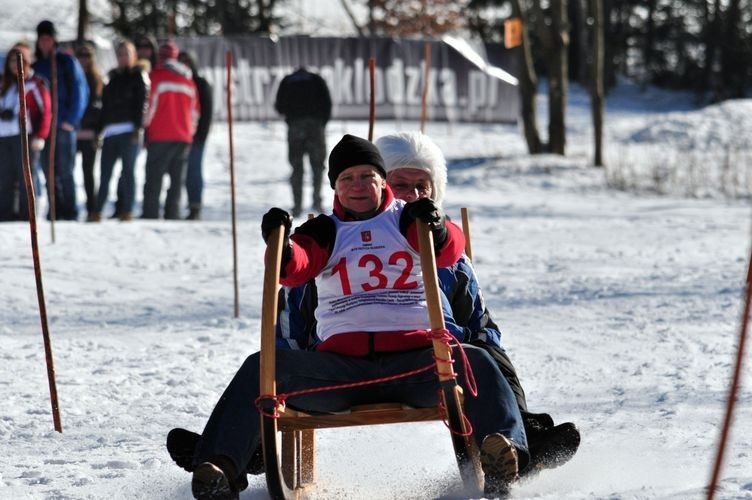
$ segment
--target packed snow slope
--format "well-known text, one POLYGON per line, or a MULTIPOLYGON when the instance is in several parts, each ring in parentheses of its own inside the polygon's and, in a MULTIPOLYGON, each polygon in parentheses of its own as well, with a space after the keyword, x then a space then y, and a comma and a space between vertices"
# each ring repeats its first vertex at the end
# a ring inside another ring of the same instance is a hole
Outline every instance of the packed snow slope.
MULTIPOLYGON (((490 308, 504 332, 503 342, 516 365, 532 411, 549 411, 557 421, 574 421, 582 431, 582 447, 570 463, 514 487, 513 498, 701 499, 710 476, 734 358, 750 241, 750 212, 745 199, 699 198, 610 189, 605 171, 589 166, 592 153, 587 98, 575 87, 569 111, 568 157, 528 156, 517 127, 429 124, 427 130, 451 159, 445 210, 458 220, 461 206, 470 208, 475 263, 490 308)), ((205 218, 202 222, 148 221, 56 224, 57 242, 51 243, 49 223, 39 220, 40 249, 64 433, 53 432, 28 226, 19 222, 0 225, 0 499, 189 499, 191 477, 172 463, 163 446, 167 432, 176 425, 200 431, 220 394, 245 357, 259 348, 263 242, 260 235, 260 218, 271 206, 291 207, 284 123, 237 124, 235 131, 241 317, 234 319, 227 127, 218 123, 211 134, 205 161, 205 218)), ((317 433, 317 485, 309 497, 375 499, 462 497, 447 429, 438 422, 322 431, 317 433)), ((690 110, 686 100, 653 91, 644 95, 625 85, 610 95, 606 117, 608 149, 651 147, 687 148, 702 141, 667 141, 664 134, 645 133, 669 117, 683 135, 703 134, 722 108, 707 113, 690 110)), ((748 366, 728 448, 719 498, 752 498, 752 393, 748 366)), ((346 132, 366 135, 367 123, 338 121, 327 128, 330 147, 346 132)), ((253 476, 241 499, 266 498, 264 476, 253 476)), ((377 122, 375 135, 414 128, 417 124, 377 122)), ((740 117, 738 135, 749 135, 748 118, 740 117)), ((144 155, 139 158, 139 186, 143 176, 144 155)))

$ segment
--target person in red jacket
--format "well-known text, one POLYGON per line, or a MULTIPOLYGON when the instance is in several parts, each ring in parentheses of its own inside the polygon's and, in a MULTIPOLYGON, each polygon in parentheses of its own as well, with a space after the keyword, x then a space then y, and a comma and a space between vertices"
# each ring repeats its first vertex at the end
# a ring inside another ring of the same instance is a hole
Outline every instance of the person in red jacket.
POLYGON ((31 45, 21 42, 14 45, 7 55, 0 87, 0 221, 19 219, 28 220, 29 215, 26 189, 24 184, 20 126, 19 119, 20 107, 17 82, 17 53, 22 54, 25 79, 25 100, 27 111, 27 131, 29 135, 30 161, 32 168, 32 181, 36 181, 36 162, 49 134, 52 117, 50 95, 44 80, 35 74, 31 67, 31 45), (14 206, 17 199, 18 207, 14 206))
POLYGON ((162 180, 165 174, 170 175, 170 187, 167 193, 164 210, 164 219, 179 219, 179 209, 181 190, 184 183, 188 154, 200 113, 200 106, 197 91, 190 68, 176 60, 179 52, 174 42, 168 41, 161 45, 158 52, 159 62, 154 70, 150 73, 151 85, 146 116, 144 121, 147 150, 146 174, 143 195, 142 219, 159 219, 159 201, 162 188, 162 180))

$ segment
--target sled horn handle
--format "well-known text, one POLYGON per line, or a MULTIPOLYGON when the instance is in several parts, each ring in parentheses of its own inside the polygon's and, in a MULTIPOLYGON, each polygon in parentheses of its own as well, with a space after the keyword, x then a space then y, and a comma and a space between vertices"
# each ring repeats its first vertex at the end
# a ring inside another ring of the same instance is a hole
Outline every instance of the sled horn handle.
MULTIPOLYGON (((445 323, 441 303, 432 233, 425 222, 416 219, 419 240, 420 254, 420 260, 427 304, 430 328, 434 330, 445 329, 445 323)), ((433 339, 434 352, 438 360, 451 360, 451 347, 439 340, 433 339)), ((437 370, 440 382, 454 379, 453 369, 450 363, 437 361, 437 370)))
POLYGON ((276 395, 275 379, 276 375, 275 357, 276 341, 275 336, 277 318, 279 277, 281 268, 281 259, 284 233, 281 225, 272 231, 268 239, 265 260, 264 280, 262 300, 261 335, 260 374, 260 395, 276 395))

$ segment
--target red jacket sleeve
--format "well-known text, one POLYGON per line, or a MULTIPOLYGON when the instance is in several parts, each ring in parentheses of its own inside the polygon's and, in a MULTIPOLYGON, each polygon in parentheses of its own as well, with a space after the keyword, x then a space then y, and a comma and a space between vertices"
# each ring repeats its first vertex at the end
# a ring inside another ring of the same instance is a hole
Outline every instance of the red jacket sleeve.
POLYGON ((284 286, 299 286, 304 284, 318 275, 327 263, 329 256, 329 249, 321 246, 312 237, 302 234, 294 234, 291 236, 292 256, 284 267, 283 277, 279 281, 284 286))
MULTIPOLYGON (((450 267, 458 261, 464 251, 465 239, 462 229, 452 222, 446 219, 447 235, 447 240, 441 248, 436 257, 436 264, 438 268, 446 267, 450 267)), ((419 252, 419 242, 417 232, 417 224, 414 222, 407 227, 406 237, 410 245, 419 252)))
POLYGON ((32 136, 43 139, 47 139, 49 135, 52 117, 50 94, 42 82, 37 79, 33 79, 34 84, 27 92, 25 98, 27 107, 32 124, 33 131, 32 136))

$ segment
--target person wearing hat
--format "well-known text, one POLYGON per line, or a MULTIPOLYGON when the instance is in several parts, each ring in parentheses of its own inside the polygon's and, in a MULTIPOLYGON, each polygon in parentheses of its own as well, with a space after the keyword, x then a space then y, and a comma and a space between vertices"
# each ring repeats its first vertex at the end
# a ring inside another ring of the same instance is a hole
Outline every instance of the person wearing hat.
POLYGON ((197 89, 190 68, 177 60, 179 49, 173 41, 166 41, 159 48, 158 54, 159 62, 149 75, 151 82, 146 115, 144 120, 147 155, 143 196, 142 219, 158 219, 160 214, 160 198, 164 174, 169 174, 170 184, 165 201, 164 212, 164 219, 179 219, 180 199, 185 177, 188 155, 201 111, 197 89))
MULTIPOLYGON (((425 334, 428 324, 419 263, 416 218, 428 223, 433 233, 438 266, 452 265, 460 256, 465 242, 460 229, 448 220, 432 200, 424 199, 409 203, 396 199, 387 184, 383 159, 374 145, 363 139, 346 134, 330 153, 328 177, 335 192, 333 213, 310 220, 290 234, 292 219, 286 211, 273 207, 263 218, 261 228, 265 241, 273 229, 282 225, 285 229, 281 284, 295 287, 314 277, 318 285, 317 332, 322 341, 315 350, 277 350, 278 389, 280 393, 404 373, 433 363, 431 341, 425 334), (345 296, 349 307, 340 307, 345 296)), ((259 354, 248 356, 216 405, 196 447, 191 465, 193 495, 201 499, 236 499, 247 484, 246 471, 260 440, 259 411, 247 403, 259 397, 259 354)), ((472 397, 466 386, 465 409, 481 450, 488 484, 508 484, 527 461, 526 437, 512 391, 490 356, 479 347, 463 346, 479 384, 477 397, 472 397)), ((433 371, 413 375, 398 384, 352 388, 291 397, 287 403, 299 409, 317 412, 342 411, 358 403, 396 401, 417 407, 436 406, 438 382, 433 371)), ((456 366, 464 385, 464 367, 456 366)))
MULTIPOLYGON (((47 19, 37 25, 36 60, 32 66, 35 72, 51 82, 53 60, 56 68, 57 111, 54 172, 55 178, 55 217, 64 220, 76 220, 78 216, 74 171, 76 151, 76 130, 88 104, 89 96, 89 87, 82 68, 75 58, 58 50, 57 45, 57 32, 53 23, 47 19)), ((42 153, 42 165, 45 178, 49 175, 49 140, 42 153)))

